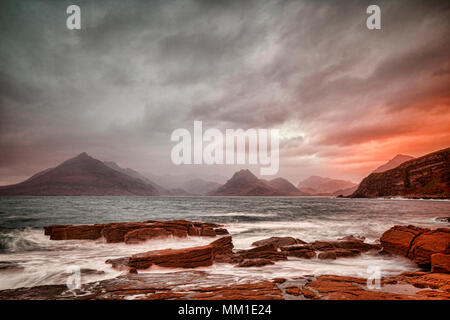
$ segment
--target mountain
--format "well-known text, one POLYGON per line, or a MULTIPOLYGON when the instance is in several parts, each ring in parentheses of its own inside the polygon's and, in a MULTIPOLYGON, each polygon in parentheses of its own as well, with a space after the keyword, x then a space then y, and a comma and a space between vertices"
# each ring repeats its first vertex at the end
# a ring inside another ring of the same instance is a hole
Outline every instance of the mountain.
POLYGON ((150 173, 146 173, 145 176, 164 188, 168 190, 178 188, 183 188, 183 184, 188 184, 190 181, 199 179, 203 180, 207 182, 211 182, 216 183, 220 185, 224 184, 229 178, 220 175, 214 174, 207 174, 201 173, 197 175, 191 174, 187 174, 173 175, 171 174, 157 175, 150 173))
POLYGON ((358 186, 359 185, 355 185, 355 186, 349 188, 337 190, 338 191, 333 192, 332 196, 348 196, 352 194, 357 190, 358 186))
POLYGON ((248 170, 240 170, 233 175, 227 182, 216 190, 208 194, 214 196, 282 196, 286 194, 281 191, 274 188, 263 181, 259 179, 248 170))
POLYGON ((428 197, 433 198, 450 198, 450 147, 442 150, 428 154, 419 158, 410 160, 393 169, 383 172, 373 173, 363 179, 357 190, 350 197, 385 197, 400 196, 416 198, 428 197))
POLYGON ((264 180, 263 181, 270 186, 282 192, 287 195, 298 196, 306 196, 310 194, 303 192, 299 190, 291 183, 287 180, 283 178, 279 177, 281 178, 276 178, 268 181, 264 180))
POLYGON ((387 171, 397 167, 403 163, 410 160, 414 159, 414 157, 407 155, 397 154, 394 158, 390 160, 386 163, 375 169, 372 173, 378 173, 387 171))
POLYGON ((354 183, 349 181, 327 178, 328 177, 312 176, 300 182, 299 183, 297 188, 301 191, 313 195, 333 195, 336 191, 352 188, 358 185, 354 183))
POLYGON ((221 186, 221 184, 214 182, 210 181, 206 181, 202 179, 192 179, 185 182, 181 185, 181 188, 192 194, 203 195, 207 194, 215 190, 221 186))
POLYGON ((155 183, 137 171, 130 168, 123 168, 119 166, 113 161, 104 161, 103 163, 107 166, 117 171, 125 174, 136 179, 140 180, 145 183, 151 185, 157 190, 159 195, 171 195, 170 191, 155 183))
POLYGON ((141 196, 148 196, 159 195, 158 191, 153 185, 129 175, 111 168, 101 161, 93 158, 86 153, 82 153, 77 156, 68 160, 53 168, 47 169, 36 174, 30 178, 20 183, 12 185, 0 187, 0 195, 25 195, 48 196, 56 195, 63 196, 80 196, 84 195, 97 196, 102 196, 106 195, 115 196, 121 195, 132 196, 136 195, 141 196))

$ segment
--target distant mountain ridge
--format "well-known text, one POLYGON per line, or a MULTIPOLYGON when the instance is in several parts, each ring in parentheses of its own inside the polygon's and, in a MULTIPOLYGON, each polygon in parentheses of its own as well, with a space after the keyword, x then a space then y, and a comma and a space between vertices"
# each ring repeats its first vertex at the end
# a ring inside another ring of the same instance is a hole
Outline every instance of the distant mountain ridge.
POLYGON ((241 170, 237 172, 223 185, 213 192, 209 193, 209 195, 216 196, 281 196, 285 194, 283 192, 272 187, 263 181, 259 179, 252 173, 248 170, 241 170))
POLYGON ((416 198, 417 197, 446 198, 450 198, 450 148, 446 148, 405 162, 395 168, 382 172, 372 173, 361 182, 358 188, 350 197, 391 197, 400 196, 416 198))
POLYGON ((414 159, 414 157, 407 155, 397 154, 394 158, 390 160, 386 163, 377 168, 372 172, 374 173, 378 173, 387 171, 393 169, 397 167, 403 163, 410 160, 414 159))
POLYGON ((334 195, 337 191, 341 191, 353 188, 358 185, 350 181, 329 178, 325 177, 315 176, 310 176, 310 177, 300 182, 297 187, 301 191, 313 195, 334 195))
POLYGON ((105 195, 148 196, 160 195, 158 191, 154 186, 139 179, 111 168, 101 161, 93 158, 84 152, 75 157, 65 161, 56 167, 47 169, 36 174, 30 178, 20 183, 12 185, 0 187, 0 195, 12 195, 59 196, 77 196, 88 195, 93 196, 97 195, 101 196, 105 195))

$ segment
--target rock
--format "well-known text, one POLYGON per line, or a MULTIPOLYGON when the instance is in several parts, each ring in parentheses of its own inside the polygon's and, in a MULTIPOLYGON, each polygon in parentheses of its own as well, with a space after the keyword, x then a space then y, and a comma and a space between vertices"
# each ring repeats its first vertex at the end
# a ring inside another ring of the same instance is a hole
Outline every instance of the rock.
POLYGON ((283 293, 274 282, 263 280, 258 280, 243 278, 238 278, 232 275, 220 274, 211 274, 206 272, 190 270, 186 272, 125 274, 115 278, 83 284, 76 295, 68 290, 66 285, 56 285, 42 286, 5 290, 0 290, 0 300, 17 299, 22 300, 27 299, 40 300, 44 299, 59 300, 64 299, 87 300, 117 300, 132 299, 141 300, 182 299, 200 300, 204 299, 225 300, 254 300, 283 299, 283 293))
POLYGON ((342 240, 340 241, 316 241, 310 244, 311 248, 321 251, 331 250, 338 249, 355 249, 364 252, 371 250, 380 250, 382 246, 375 244, 371 244, 358 240, 342 240))
POLYGON ((221 228, 216 228, 215 230, 214 228, 216 235, 228 235, 229 233, 227 229, 221 228))
POLYGON ((272 265, 275 263, 269 259, 259 258, 255 259, 246 259, 241 262, 236 266, 239 267, 259 267, 267 265, 272 265))
POLYGON ((437 253, 450 253, 450 228, 441 228, 434 230, 412 226, 395 226, 384 233, 381 238, 380 241, 384 251, 404 256, 409 258, 415 262, 420 266, 429 269, 431 266, 431 255, 437 253))
POLYGON ((336 253, 332 250, 328 250, 330 251, 326 251, 319 253, 318 258, 324 260, 333 260, 337 258, 337 257, 336 253))
POLYGON ((365 237, 361 236, 347 235, 349 236, 346 236, 342 238, 338 239, 338 240, 355 241, 364 241, 365 239, 365 237))
POLYGON ((424 232, 430 229, 421 228, 410 225, 408 226, 399 226, 397 225, 383 233, 382 237, 380 239, 381 245, 385 251, 395 254, 407 257, 412 242, 417 236, 424 232))
POLYGON ((176 237, 199 236, 204 236, 213 237, 219 234, 223 235, 228 234, 227 230, 219 227, 220 225, 212 223, 192 222, 184 220, 154 221, 149 220, 142 222, 129 222, 87 225, 54 225, 45 227, 44 230, 45 235, 49 235, 51 240, 95 240, 103 237, 109 243, 116 243, 123 242, 130 243, 135 243, 151 239, 168 237, 172 236, 176 237))
POLYGON ((210 266, 217 257, 224 257, 232 255, 233 244, 231 236, 227 236, 219 239, 207 245, 174 250, 173 249, 155 250, 133 255, 127 258, 111 259, 106 261, 106 263, 111 264, 117 270, 134 268, 138 270, 141 269, 146 269, 154 265, 171 268, 194 268, 202 266, 210 266))
POLYGON ((315 257, 316 256, 316 252, 311 248, 303 246, 289 246, 287 247, 281 247, 280 250, 286 254, 288 256, 294 256, 296 257, 310 259, 315 257))
POLYGON ((82 239, 95 240, 101 238, 102 225, 81 225, 75 226, 69 225, 65 226, 61 225, 54 225, 52 226, 44 227, 44 231, 45 235, 50 235, 50 240, 84 240, 82 239))
POLYGON ((410 249, 408 253, 407 257, 411 259, 415 262, 420 266, 430 267, 431 261, 431 255, 435 253, 450 253, 450 228, 439 228, 439 229, 428 231, 423 233, 419 235, 414 239, 410 249))
POLYGON ((342 257, 352 257, 360 255, 361 253, 362 252, 357 249, 333 249, 335 250, 330 250, 319 253, 318 258, 321 259, 334 259, 342 257))
POLYGON ((431 255, 431 272, 442 273, 450 273, 450 254, 436 253, 431 255))
POLYGON ((130 268, 128 271, 129 274, 138 274, 138 272, 136 268, 130 268))
POLYGON ((102 226, 104 227, 101 230, 101 235, 105 238, 106 242, 111 243, 117 243, 125 241, 125 235, 130 232, 139 229, 149 228, 149 224, 143 223, 113 223, 102 226))
POLYGON ((208 266, 212 265, 213 259, 213 248, 210 244, 205 246, 200 246, 183 249, 172 250, 174 249, 155 250, 143 253, 132 255, 129 259, 127 265, 132 268, 141 269, 146 269, 154 265, 171 268, 194 268, 202 266, 208 266))
POLYGON ((285 288, 285 292, 290 295, 299 296, 300 296, 301 292, 300 288, 296 286, 290 286, 285 288))
POLYGON ((170 237, 171 233, 165 229, 161 228, 141 228, 139 229, 133 230, 126 233, 124 237, 124 242, 128 244, 133 244, 145 241, 151 239, 161 238, 165 238, 170 237))
POLYGON ((286 246, 298 244, 303 244, 307 243, 303 241, 302 240, 291 237, 273 237, 261 240, 252 243, 252 246, 256 246, 257 247, 272 244, 277 248, 279 248, 283 246, 286 246))
POLYGON ((226 236, 214 241, 210 244, 213 248, 213 259, 217 259, 219 257, 228 257, 232 255, 233 255, 233 248, 234 246, 232 242, 232 237, 230 236, 226 236))
POLYGON ((210 228, 203 228, 201 231, 201 236, 214 237, 216 236, 216 233, 214 229, 210 228))
POLYGON ((231 262, 235 262, 238 263, 246 259, 267 259, 273 261, 283 260, 287 260, 286 254, 279 252, 273 244, 268 244, 266 245, 247 250, 241 250, 236 252, 232 258, 231 262))

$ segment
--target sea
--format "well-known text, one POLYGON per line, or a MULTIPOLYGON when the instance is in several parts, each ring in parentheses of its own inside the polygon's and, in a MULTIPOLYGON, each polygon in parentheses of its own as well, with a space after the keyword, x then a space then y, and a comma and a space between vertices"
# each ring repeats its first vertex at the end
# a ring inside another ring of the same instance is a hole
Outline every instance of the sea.
MULTIPOLYGON (((214 239, 205 237, 172 238, 148 241, 144 243, 131 245, 106 243, 102 240, 79 240, 51 241, 43 232, 43 226, 55 224, 86 224, 133 221, 182 219, 194 221, 222 223, 231 233, 235 249, 248 249, 254 241, 274 236, 292 236, 308 242, 319 240, 333 240, 350 235, 365 237, 366 242, 377 242, 384 231, 395 225, 414 225, 432 228, 449 227, 450 201, 442 200, 414 200, 398 198, 388 199, 356 199, 321 197, 21 197, 0 197, 0 290, 14 288, 66 283, 68 277, 75 268, 82 270, 81 283, 93 282, 116 277, 125 272, 112 269, 105 260, 157 249, 190 247, 210 243, 214 239)), ((218 263, 208 267, 195 268, 210 273, 269 279, 280 277, 291 277, 329 274, 362 277, 367 277, 369 268, 378 267, 383 277, 419 269, 411 261, 403 257, 378 255, 369 252, 357 257, 329 260, 293 258, 263 267, 239 268, 229 264, 218 263)), ((155 272, 163 274, 180 270, 155 267, 141 272, 155 272)))

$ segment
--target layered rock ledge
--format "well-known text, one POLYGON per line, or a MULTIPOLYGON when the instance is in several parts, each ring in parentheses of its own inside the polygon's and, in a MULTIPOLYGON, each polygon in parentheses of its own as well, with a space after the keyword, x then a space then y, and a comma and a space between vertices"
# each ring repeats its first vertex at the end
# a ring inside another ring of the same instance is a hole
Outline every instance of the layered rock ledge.
POLYGON ((86 225, 53 225, 44 227, 44 234, 50 236, 50 240, 94 240, 103 238, 109 243, 116 243, 123 242, 131 244, 157 238, 178 237, 197 236, 214 237, 218 235, 225 235, 229 232, 220 225, 214 223, 192 222, 184 220, 154 221, 151 220, 142 222, 129 222, 86 225))
POLYGON ((385 252, 399 255, 407 257, 416 263, 421 267, 427 270, 436 270, 446 272, 450 272, 450 228, 440 228, 433 230, 426 228, 421 228, 410 225, 408 226, 395 226, 385 232, 380 239, 381 244, 385 252))

